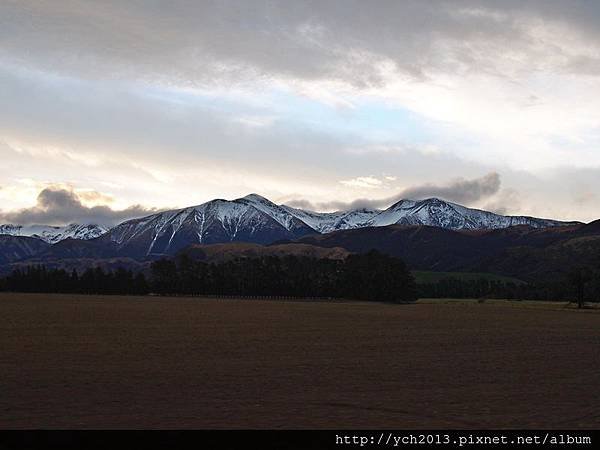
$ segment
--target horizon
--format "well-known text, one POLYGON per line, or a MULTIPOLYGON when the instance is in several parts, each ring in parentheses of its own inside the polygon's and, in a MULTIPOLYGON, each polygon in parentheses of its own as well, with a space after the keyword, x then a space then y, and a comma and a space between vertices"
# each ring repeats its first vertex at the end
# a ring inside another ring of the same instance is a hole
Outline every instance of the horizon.
POLYGON ((237 199, 254 191, 275 202, 310 211, 329 212, 359 208, 383 209, 402 199, 438 198, 467 207, 511 216, 518 215, 587 223, 600 218, 600 36, 596 23, 600 18, 600 5, 583 1, 494 2, 483 0, 431 2, 380 2, 376 9, 361 1, 243 2, 171 2, 167 5, 109 1, 99 4, 76 0, 55 4, 26 1, 0 3, 0 223, 52 225, 95 222, 113 225, 157 212, 199 205, 218 197, 237 199))

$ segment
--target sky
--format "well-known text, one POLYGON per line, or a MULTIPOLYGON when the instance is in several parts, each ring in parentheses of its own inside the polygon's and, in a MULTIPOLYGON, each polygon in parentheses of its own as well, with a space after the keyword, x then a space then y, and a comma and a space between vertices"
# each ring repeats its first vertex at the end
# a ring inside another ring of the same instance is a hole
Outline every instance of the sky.
POLYGON ((363 206, 385 208, 398 199, 435 197, 504 214, 521 214, 558 219, 589 221, 600 218, 600 2, 590 0, 418 1, 304 0, 292 1, 159 1, 3 0, 0 4, 0 222, 53 224, 94 221, 109 224, 161 210, 198 204, 216 198, 232 199, 256 192, 278 203, 324 211, 363 206))

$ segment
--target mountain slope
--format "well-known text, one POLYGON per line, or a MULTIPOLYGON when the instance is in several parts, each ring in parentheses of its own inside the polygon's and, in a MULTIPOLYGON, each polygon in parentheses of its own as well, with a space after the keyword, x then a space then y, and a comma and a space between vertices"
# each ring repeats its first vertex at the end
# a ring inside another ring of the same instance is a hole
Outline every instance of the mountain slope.
POLYGON ((333 247, 329 248, 297 243, 274 244, 266 246, 257 244, 241 243, 226 243, 222 244, 194 244, 177 253, 181 255, 185 254, 193 259, 209 263, 226 261, 238 258, 257 258, 271 256, 284 257, 290 255, 320 259, 336 259, 340 260, 346 258, 350 253, 345 249, 333 247))
POLYGON ((41 252, 50 245, 39 238, 24 236, 0 235, 0 264, 5 264, 31 257, 41 252))
POLYGON ((307 211, 290 207, 285 205, 280 206, 291 215, 307 224, 312 228, 320 233, 327 233, 332 231, 348 229, 360 228, 368 225, 372 219, 382 212, 379 210, 365 208, 353 210, 327 213, 307 211))
POLYGON ((313 233, 315 230, 306 222, 289 213, 289 212, 285 206, 277 205, 265 198, 256 194, 251 194, 234 201, 237 202, 249 205, 266 214, 272 218, 289 231, 298 234, 306 234, 313 233))

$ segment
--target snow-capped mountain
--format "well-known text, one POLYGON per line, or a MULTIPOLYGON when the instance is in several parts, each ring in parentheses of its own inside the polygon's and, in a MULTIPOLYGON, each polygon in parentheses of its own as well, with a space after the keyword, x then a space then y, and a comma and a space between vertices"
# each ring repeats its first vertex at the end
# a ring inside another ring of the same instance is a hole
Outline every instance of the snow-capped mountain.
POLYGON ((302 230, 306 231, 306 225, 311 226, 309 223, 289 213, 288 208, 284 205, 277 205, 269 200, 257 194, 251 194, 234 201, 237 202, 250 205, 268 215, 279 223, 289 231, 302 230))
POLYGON ((23 241, 5 240, 5 248, 11 259, 20 255, 27 256, 36 249, 34 241, 53 245, 42 251, 57 258, 78 257, 87 257, 91 258, 124 256, 138 258, 166 254, 172 255, 192 244, 212 244, 234 242, 269 244, 281 240, 295 240, 307 235, 370 227, 380 227, 394 224, 409 225, 425 225, 448 229, 496 229, 519 225, 541 228, 575 224, 566 222, 522 216, 504 216, 463 206, 434 198, 419 201, 402 200, 384 210, 364 209, 325 213, 302 210, 283 205, 278 205, 259 195, 252 194, 245 197, 230 201, 218 199, 195 206, 162 212, 145 217, 126 221, 109 230, 105 227, 91 224, 85 225, 72 224, 64 227, 40 226, 0 225, 0 235, 10 235, 23 241), (37 238, 30 242, 25 239, 37 238))
POLYGON ((338 230, 360 228, 368 225, 376 216, 382 212, 381 210, 369 209, 365 208, 347 211, 331 212, 332 213, 315 212, 298 209, 283 205, 281 206, 291 215, 301 220, 315 230, 321 233, 326 233, 338 230))
POLYGON ((316 231, 303 222, 287 213, 284 209, 256 194, 231 201, 218 199, 196 206, 154 214, 140 219, 129 220, 111 229, 102 239, 110 242, 115 245, 119 253, 140 256, 159 254, 172 254, 191 244, 198 243, 210 244, 237 241, 265 244, 284 239, 294 239, 316 231))
POLYGON ((572 224, 576 222, 566 222, 522 216, 505 216, 481 210, 469 208, 460 205, 435 198, 417 201, 411 200, 401 200, 384 210, 362 209, 329 213, 312 212, 283 206, 288 212, 306 223, 320 233, 373 226, 385 226, 394 224, 411 225, 425 225, 451 229, 495 229, 518 225, 528 225, 535 228, 540 228, 572 224))
POLYGON ((327 233, 333 231, 394 224, 415 225, 425 225, 453 229, 501 228, 524 224, 534 227, 546 227, 567 224, 562 222, 518 216, 503 216, 462 206, 437 199, 430 199, 419 201, 403 200, 385 210, 361 209, 329 213, 312 212, 276 204, 256 194, 251 194, 245 197, 230 201, 217 199, 196 206, 162 212, 138 219, 133 219, 120 224, 102 236, 100 240, 115 248, 116 254, 138 257, 165 254, 173 254, 192 244, 212 244, 230 242, 243 242, 267 244, 280 240, 293 240, 309 234, 327 233))
POLYGON ((536 228, 541 228, 573 224, 576 222, 564 222, 553 220, 536 218, 525 216, 505 216, 481 210, 469 208, 460 205, 435 198, 431 198, 419 201, 401 200, 374 217, 366 226, 384 226, 393 224, 414 225, 426 225, 450 229, 496 229, 519 225, 526 225, 536 228))
POLYGON ((8 224, 0 225, 0 235, 25 236, 36 237, 48 243, 53 244, 68 238, 87 240, 95 238, 100 236, 108 231, 109 227, 96 224, 73 224, 75 223, 64 226, 34 225, 25 226, 21 225, 8 224))

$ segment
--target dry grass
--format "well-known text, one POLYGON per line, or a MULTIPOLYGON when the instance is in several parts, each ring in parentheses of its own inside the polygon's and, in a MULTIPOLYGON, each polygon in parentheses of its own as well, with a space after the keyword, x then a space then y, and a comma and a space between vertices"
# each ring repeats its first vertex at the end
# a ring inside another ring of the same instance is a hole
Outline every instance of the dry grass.
POLYGON ((483 428, 597 428, 600 418, 600 313, 544 308, 511 307, 497 302, 423 302, 414 306, 356 303, 316 303, 178 298, 154 298, 0 294, 0 428, 483 428))
POLYGON ((577 310, 581 313, 586 312, 600 312, 600 303, 596 302, 586 302, 584 309, 579 309, 576 302, 562 301, 548 301, 526 300, 490 299, 465 299, 443 298, 424 298, 417 301, 418 304, 435 304, 472 305, 475 303, 484 303, 488 305, 493 305, 500 306, 523 309, 539 309, 560 311, 577 310))

